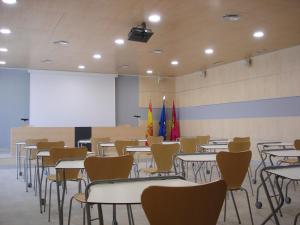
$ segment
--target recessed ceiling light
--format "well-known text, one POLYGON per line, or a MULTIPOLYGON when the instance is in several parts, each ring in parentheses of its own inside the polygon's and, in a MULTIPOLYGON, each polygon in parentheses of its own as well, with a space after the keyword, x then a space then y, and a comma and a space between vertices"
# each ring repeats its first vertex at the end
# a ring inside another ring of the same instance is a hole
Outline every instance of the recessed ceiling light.
POLYGON ((8 52, 8 49, 6 48, 1 47, 0 50, 0 52, 8 52))
POLYGON ((176 60, 172 60, 171 63, 171 65, 178 65, 180 63, 176 60))
POLYGON ((162 54, 163 52, 163 50, 161 49, 157 49, 153 50, 153 53, 158 54, 162 54))
POLYGON ((118 45, 123 45, 124 43, 124 39, 119 39, 121 38, 117 39, 116 38, 115 43, 118 45))
POLYGON ((80 65, 79 64, 78 69, 82 69, 81 70, 85 69, 85 66, 84 65, 80 65))
POLYGON ((206 50, 205 48, 205 52, 204 50, 205 54, 208 54, 209 55, 214 53, 214 50, 211 48, 207 48, 206 50))
POLYGON ((2 0, 3 3, 8 4, 15 4, 18 2, 15 0, 2 0))
POLYGON ((154 72, 151 70, 147 70, 146 73, 148 74, 152 74, 154 72))
POLYGON ((95 59, 101 59, 102 55, 101 57, 101 54, 94 54, 93 57, 95 59))
POLYGON ((240 20, 240 16, 237 14, 224 14, 226 15, 222 16, 223 20, 232 22, 240 20))
POLYGON ((264 32, 262 31, 256 31, 253 33, 253 37, 256 38, 262 38, 264 36, 264 32))
POLYGON ((69 45, 69 42, 64 40, 56 40, 58 41, 53 41, 53 45, 54 44, 65 46, 69 45))
POLYGON ((7 63, 4 61, 0 61, 0 65, 5 65, 7 63))
POLYGON ((11 30, 7 28, 1 28, 0 31, 1 34, 11 34, 11 30))
POLYGON ((149 16, 148 19, 150 22, 156 23, 160 22, 161 18, 158 14, 153 14, 149 16))

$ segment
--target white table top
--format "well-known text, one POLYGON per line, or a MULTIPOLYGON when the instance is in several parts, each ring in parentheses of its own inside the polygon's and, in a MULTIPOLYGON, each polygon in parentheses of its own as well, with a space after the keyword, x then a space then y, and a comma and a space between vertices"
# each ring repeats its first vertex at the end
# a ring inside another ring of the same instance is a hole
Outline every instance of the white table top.
POLYGON ((219 149, 228 149, 228 145, 213 145, 209 144, 207 145, 200 145, 201 147, 208 150, 209 149, 216 149, 214 150, 219 149))
POLYGON ((138 147, 126 147, 126 152, 151 152, 151 148, 149 147, 142 146, 138 147))
POLYGON ((162 144, 180 144, 180 141, 163 141, 162 144))
POLYGON ((138 139, 138 142, 146 142, 148 140, 144 138, 145 139, 138 139))
POLYGON ((82 139, 77 141, 79 142, 77 143, 84 144, 90 144, 91 142, 91 140, 89 139, 82 139))
POLYGON ((56 165, 55 169, 84 169, 84 160, 67 160, 69 161, 65 160, 67 161, 61 161, 56 165))
POLYGON ((26 145, 26 142, 20 141, 15 143, 17 144, 15 145, 26 145))
POLYGON ((194 162, 211 162, 216 161, 216 154, 189 154, 185 155, 178 155, 177 158, 183 161, 194 162))
MULTIPOLYGON (((44 151, 42 151, 38 152, 37 157, 49 157, 50 156, 50 152, 46 150, 44 151)), ((87 152, 87 157, 93 156, 97 155, 93 152, 87 152)))
POLYGON ((231 141, 227 140, 218 140, 216 141, 209 141, 209 143, 221 145, 226 145, 231 141))
POLYGON ((290 142, 280 142, 278 143, 269 143, 261 144, 265 147, 281 147, 290 146, 294 146, 294 144, 290 142))
POLYGON ((48 151, 41 151, 37 153, 37 157, 49 157, 50 156, 50 152, 48 151))
POLYGON ((115 147, 115 144, 113 143, 101 143, 100 146, 103 147, 115 147))
POLYGON ((29 146, 25 146, 24 149, 27 150, 33 150, 37 149, 37 146, 35 145, 27 145, 29 146))
POLYGON ((286 167, 271 169, 266 170, 266 172, 267 172, 287 178, 293 180, 300 180, 300 166, 296 166, 298 167, 286 167))
POLYGON ((265 150, 264 153, 279 157, 300 157, 300 150, 265 150))
POLYGON ((165 180, 151 180, 143 181, 123 182, 109 183, 101 184, 97 184, 91 187, 91 190, 88 199, 88 203, 117 204, 141 204, 141 195, 143 191, 147 188, 151 186, 170 186, 174 187, 198 185, 198 184, 183 180, 179 179, 167 179, 165 180))

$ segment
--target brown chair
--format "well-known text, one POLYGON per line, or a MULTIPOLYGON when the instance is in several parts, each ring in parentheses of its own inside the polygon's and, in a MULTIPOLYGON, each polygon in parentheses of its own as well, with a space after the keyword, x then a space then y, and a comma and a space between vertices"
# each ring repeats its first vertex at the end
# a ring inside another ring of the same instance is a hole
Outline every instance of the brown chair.
MULTIPOLYGON (((29 184, 27 185, 31 186, 32 182, 32 170, 31 172, 32 167, 31 162, 32 160, 36 160, 37 150, 35 149, 31 149, 27 159, 25 157, 24 160, 24 171, 26 170, 25 167, 25 165, 28 165, 27 172, 28 172, 29 169, 29 184), (28 164, 25 162, 25 160, 28 160, 28 164)), ((46 142, 49 140, 46 138, 41 138, 39 139, 26 139, 25 142, 26 146, 35 146, 40 142, 46 142)), ((36 194, 37 188, 36 188, 37 186, 36 172, 36 167, 34 167, 34 189, 36 194)), ((26 184, 26 192, 28 187, 26 184)))
POLYGON ((229 152, 234 152, 238 153, 236 152, 246 151, 250 150, 250 147, 251 145, 249 141, 237 141, 239 142, 234 141, 233 142, 229 142, 228 144, 228 148, 229 152))
MULTIPOLYGON (((252 213, 248 194, 247 190, 242 187, 242 184, 245 178, 251 159, 252 155, 252 151, 246 151, 242 152, 235 153, 229 152, 222 152, 218 153, 216 159, 217 159, 217 163, 223 178, 225 181, 227 186, 227 190, 230 192, 234 205, 237 216, 239 223, 241 223, 238 211, 233 193, 233 191, 241 190, 245 192, 249 209, 250 216, 252 225, 254 224, 253 221, 252 213)), ((225 198, 224 213, 224 222, 226 219, 226 200, 225 198)))
POLYGON ((115 146, 119 157, 120 156, 126 155, 129 153, 125 152, 125 148, 128 146, 138 146, 139 144, 140 143, 136 140, 116 140, 115 142, 115 146))
POLYGON ((195 153, 197 149, 197 138, 182 138, 180 139, 181 147, 181 151, 184 153, 195 153))
POLYGON ((104 154, 103 150, 102 153, 101 155, 100 152, 103 149, 99 148, 99 144, 102 143, 106 143, 111 142, 111 138, 109 137, 92 137, 91 140, 91 147, 93 152, 95 153, 103 156, 104 154))
POLYGON ((233 142, 246 142, 244 141, 249 142, 250 142, 250 137, 234 137, 233 140, 233 142))
MULTIPOLYGON (((291 164, 296 164, 300 162, 300 157, 287 157, 283 159, 278 161, 278 164, 284 163, 291 164)), ((300 150, 300 139, 296 139, 294 142, 294 147, 296 150, 300 150)))
POLYGON ((144 168, 143 171, 147 173, 153 174, 156 173, 160 174, 165 173, 163 174, 168 174, 172 172, 173 161, 174 155, 178 153, 180 149, 180 145, 178 144, 153 144, 151 147, 151 151, 153 155, 153 157, 157 167, 155 168, 144 168))
POLYGON ((202 185, 183 187, 173 187, 153 186, 144 190, 141 197, 141 203, 150 224, 151 225, 216 225, 226 194, 226 183, 222 180, 202 185))
MULTIPOLYGON (((63 142, 65 141, 58 141, 56 142, 38 142, 36 146, 37 146, 37 153, 44 150, 50 151, 50 149, 55 148, 64 148, 65 143, 63 142)), ((49 172, 49 167, 53 167, 55 166, 55 162, 53 161, 51 157, 44 157, 43 156, 41 165, 42 169, 41 176, 41 181, 43 180, 43 176, 45 168, 48 168, 48 174, 49 172)), ((46 203, 47 183, 48 179, 46 179, 45 186, 45 190, 44 197, 46 203)), ((46 204, 44 204, 44 211, 45 213, 46 204)))
MULTIPOLYGON (((130 155, 124 155, 126 156, 112 157, 90 157, 85 160, 84 165, 88 176, 91 181, 113 179, 123 179, 128 178, 132 167, 133 161, 133 157, 130 155)), ((71 198, 70 203, 68 222, 68 225, 70 225, 71 218, 72 204, 73 198, 80 203, 86 203, 85 194, 83 193, 77 193, 71 198)), ((98 205, 99 217, 103 225, 103 219, 101 205, 98 205)), ((83 221, 85 224, 85 206, 83 209, 83 221)), ((114 205, 113 209, 115 213, 116 208, 114 205)))
MULTIPOLYGON (((85 159, 87 154, 87 148, 83 147, 81 148, 54 148, 50 149, 50 160, 52 160, 56 165, 59 161, 63 160, 66 160, 85 159)), ((51 199, 52 185, 54 182, 66 180, 67 181, 75 181, 79 182, 79 190, 81 190, 81 181, 86 181, 79 175, 80 169, 65 169, 63 173, 63 171, 57 171, 57 175, 48 175, 47 179, 50 181, 49 200, 49 209, 48 220, 50 223, 51 209, 51 199)))
POLYGON ((209 143, 210 137, 211 136, 208 135, 204 136, 196 136, 197 144, 198 148, 196 149, 199 151, 203 151, 203 148, 200 147, 200 145, 204 145, 209 143))
POLYGON ((148 146, 151 146, 153 144, 161 144, 163 142, 164 138, 161 136, 148 136, 147 139, 148 146))

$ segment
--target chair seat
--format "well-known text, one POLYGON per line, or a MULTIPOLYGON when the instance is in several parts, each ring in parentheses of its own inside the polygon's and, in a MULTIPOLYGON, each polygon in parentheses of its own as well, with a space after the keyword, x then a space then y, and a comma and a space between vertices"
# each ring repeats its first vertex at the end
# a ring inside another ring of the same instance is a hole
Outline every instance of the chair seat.
POLYGON ((79 202, 82 203, 86 203, 86 201, 85 194, 83 193, 77 193, 74 195, 74 199, 79 202))
POLYGON ((143 172, 152 174, 155 173, 172 173, 172 171, 160 171, 156 168, 142 168, 142 170, 143 172))
POLYGON ((299 163, 298 159, 294 158, 289 158, 281 160, 282 163, 294 164, 299 163))

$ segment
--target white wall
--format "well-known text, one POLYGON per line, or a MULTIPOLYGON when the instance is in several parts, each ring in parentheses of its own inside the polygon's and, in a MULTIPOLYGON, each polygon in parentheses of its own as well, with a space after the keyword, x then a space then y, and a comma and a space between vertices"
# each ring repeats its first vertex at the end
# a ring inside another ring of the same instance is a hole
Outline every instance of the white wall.
POLYGON ((30 126, 51 127, 61 127, 100 126, 115 126, 115 75, 91 74, 85 73, 54 71, 30 70, 30 126))

